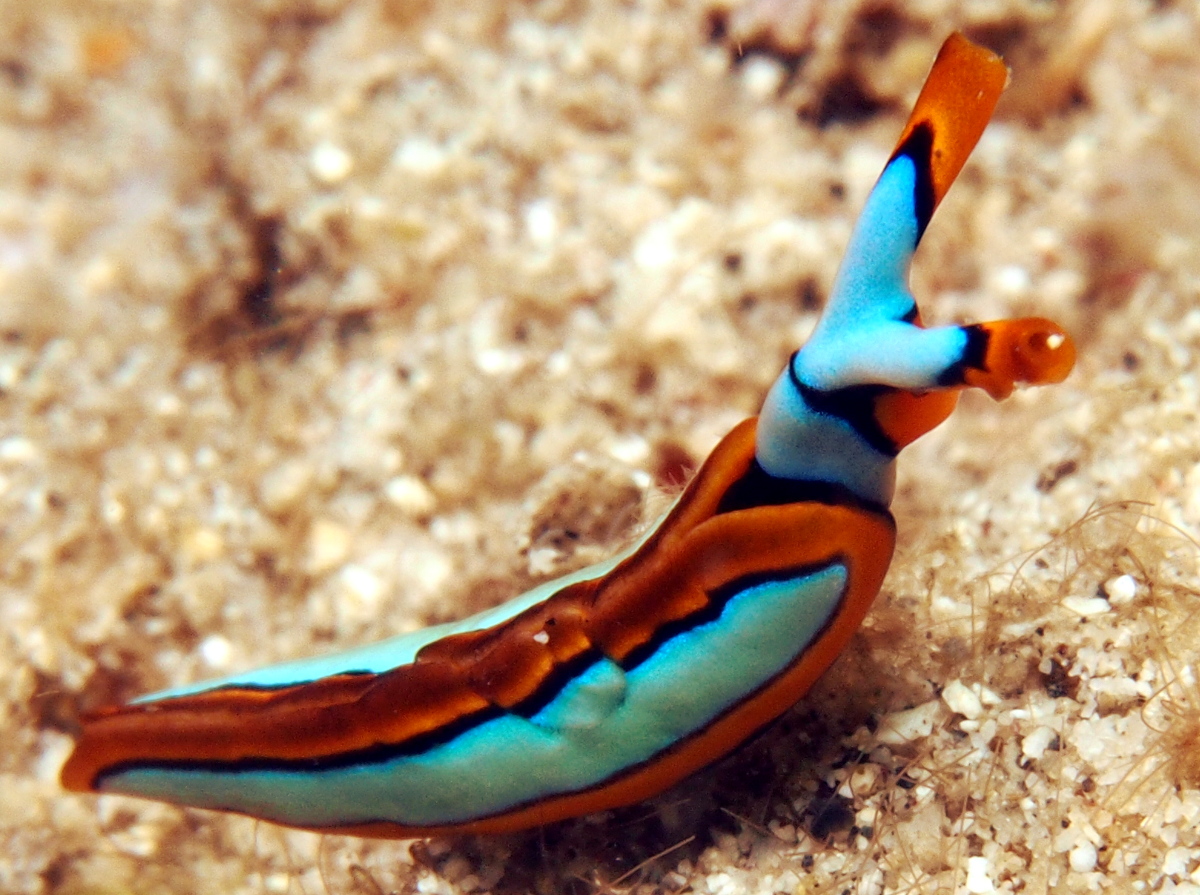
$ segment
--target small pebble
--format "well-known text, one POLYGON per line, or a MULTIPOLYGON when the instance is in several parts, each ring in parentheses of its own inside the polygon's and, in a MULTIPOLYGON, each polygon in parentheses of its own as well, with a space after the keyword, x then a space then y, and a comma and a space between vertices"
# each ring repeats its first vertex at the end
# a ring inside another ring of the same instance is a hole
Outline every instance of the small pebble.
POLYGON ((943 690, 942 699, 952 711, 962 715, 969 720, 975 720, 983 715, 984 709, 979 695, 965 685, 961 681, 956 679, 947 685, 943 690))
POLYGON ((1088 840, 1084 839, 1077 843, 1071 850, 1069 856, 1069 864, 1072 870, 1079 872, 1089 872, 1095 870, 1097 865, 1098 853, 1097 848, 1088 840))
POLYGON ((1110 579, 1103 584, 1102 588, 1107 597, 1110 604, 1116 606, 1125 605, 1133 601, 1137 593, 1137 582, 1132 575, 1125 574, 1110 579))
POLYGON ((967 891, 973 895, 981 895, 995 891, 995 887, 990 875, 989 860, 981 855, 967 858, 967 876, 966 885, 967 891))
POLYGON ((351 156, 345 149, 331 142, 322 142, 313 149, 310 158, 310 168, 316 179, 325 184, 332 185, 343 181, 351 172, 353 168, 353 160, 351 156))
POLYGON ((1101 597, 1090 597, 1070 596, 1062 599, 1062 604, 1069 612, 1082 618, 1086 618, 1103 614, 1111 611, 1111 606, 1108 600, 1101 597))

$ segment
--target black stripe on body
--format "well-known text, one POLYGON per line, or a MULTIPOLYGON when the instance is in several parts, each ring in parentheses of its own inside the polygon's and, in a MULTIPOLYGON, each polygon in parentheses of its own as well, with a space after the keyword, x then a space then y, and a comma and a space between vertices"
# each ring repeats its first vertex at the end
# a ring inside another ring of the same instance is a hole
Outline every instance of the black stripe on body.
POLYGON ((977 324, 960 327, 967 340, 961 358, 940 374, 937 381, 938 386, 953 386, 962 385, 965 381, 965 375, 968 370, 986 371, 986 356, 989 348, 990 336, 986 328, 977 324))
POLYGON ((594 663, 606 657, 599 649, 593 646, 564 662, 556 663, 553 669, 541 682, 534 692, 511 708, 511 713, 530 719, 556 699, 570 682, 575 679, 594 663))
POLYGON ((866 500, 843 485, 823 481, 791 479, 773 476, 764 469, 755 458, 742 476, 730 485, 721 499, 715 512, 716 515, 763 506, 779 506, 798 503, 816 503, 832 506, 846 506, 876 513, 887 512, 887 507, 882 504, 866 500))
POLYGON ((685 617, 660 626, 651 640, 634 650, 619 664, 623 670, 630 672, 653 657, 656 652, 673 639, 720 618, 730 600, 747 589, 761 584, 791 580, 825 570, 836 564, 846 564, 843 557, 836 556, 820 563, 759 572, 740 577, 708 593, 708 601, 704 607, 685 617))
POLYGON ((896 391, 893 387, 875 384, 852 386, 831 390, 815 388, 802 382, 795 370, 795 361, 797 354, 793 354, 787 368, 789 379, 801 398, 812 411, 839 419, 849 424, 863 441, 886 458, 895 458, 901 450, 883 430, 875 415, 875 403, 878 397, 889 391, 896 391))
MULTIPOLYGON (((547 677, 536 693, 525 700, 513 712, 494 706, 466 715, 436 729, 410 738, 401 743, 380 743, 367 748, 294 759, 249 757, 233 761, 209 760, 134 760, 112 764, 96 776, 95 784, 98 788, 106 778, 133 770, 168 770, 225 773, 272 771, 303 773, 385 763, 392 760, 418 755, 448 743, 475 728, 507 714, 515 714, 530 718, 560 695, 570 681, 594 662, 604 658, 602 653, 590 651, 561 666, 562 672, 547 677)), ((821 563, 767 571, 744 576, 711 592, 705 607, 683 619, 660 627, 650 641, 632 652, 619 665, 626 672, 632 671, 649 659, 668 642, 720 617, 729 601, 748 588, 767 583, 796 579, 846 562, 845 557, 837 556, 821 563)), ((805 645, 798 645, 798 654, 805 645)))
MULTIPOLYGON (((510 713, 530 719, 556 699, 577 676, 605 656, 599 650, 591 649, 554 668, 535 691, 511 710, 493 705, 466 715, 436 729, 409 738, 399 743, 379 743, 368 748, 294 759, 250 757, 234 761, 207 760, 134 760, 114 764, 98 774, 94 785, 100 786, 104 779, 131 770, 150 769, 228 773, 263 771, 309 772, 383 763, 396 759, 418 755, 447 744, 476 727, 510 713)), ((771 476, 754 459, 743 475, 729 485, 719 501, 714 515, 768 506, 808 503, 852 507, 891 519, 886 507, 863 499, 842 486, 823 482, 795 480, 771 476)), ((731 599, 748 588, 767 583, 796 579, 847 561, 839 556, 817 564, 758 572, 732 581, 709 593, 706 606, 682 619, 660 626, 649 641, 635 649, 618 664, 626 672, 633 671, 673 639, 718 619, 731 599)), ((276 687, 258 684, 229 686, 218 689, 229 692, 282 690, 297 686, 293 683, 276 687)), ((377 675, 381 680, 392 674, 402 674, 407 665, 377 675)), ((372 672, 341 672, 352 677, 372 672)))
POLYGON ((933 215, 936 205, 936 200, 932 178, 932 156, 934 137, 932 126, 927 120, 915 126, 907 138, 898 146, 889 160, 889 164, 900 156, 906 156, 912 161, 915 170, 914 201, 914 210, 917 227, 917 234, 915 246, 919 243, 933 215))
MULTIPOLYGON (((370 747, 327 755, 292 759, 249 757, 233 761, 172 759, 168 760, 134 760, 112 764, 96 776, 95 785, 99 788, 105 779, 128 771, 151 770, 199 772, 230 774, 269 771, 305 773, 385 763, 389 761, 417 755, 446 744, 475 728, 511 712, 493 706, 457 719, 452 723, 396 744, 381 743, 370 747)), ((631 671, 648 659, 667 642, 719 617, 730 600, 750 587, 800 578, 839 564, 848 567, 846 559, 839 555, 825 562, 752 574, 727 583, 709 594, 710 600, 705 608, 676 623, 661 627, 656 633, 650 649, 632 654, 620 664, 624 671, 631 671)), ((673 745, 638 764, 622 769, 617 776, 600 781, 595 787, 603 786, 672 750, 679 744, 673 745)), ((806 644, 797 644, 797 655, 810 643, 817 639, 838 614, 836 609, 822 628, 806 644)), ((735 704, 751 698, 776 678, 772 678, 735 704)), ((544 703, 549 704, 564 689, 560 684, 544 703)), ((704 725, 680 743, 704 732, 704 725)), ((780 674, 787 672, 790 663, 780 670, 780 674)), ((502 813, 522 807, 514 805, 502 813)), ((602 658, 598 653, 592 661, 602 658)))
POLYGON ((178 759, 149 759, 118 762, 106 767, 96 775, 93 786, 100 789, 106 779, 129 771, 144 770, 189 771, 216 773, 233 773, 262 771, 309 772, 386 762, 394 758, 419 754, 448 742, 489 721, 503 716, 508 712, 497 706, 489 706, 478 711, 464 715, 433 730, 409 738, 399 744, 380 743, 367 748, 320 756, 292 759, 249 757, 233 761, 178 759))
MULTIPOLYGON (((655 763, 669 759, 671 755, 685 748, 706 733, 710 725, 703 725, 642 761, 630 765, 588 787, 557 794, 559 796, 576 796, 597 792, 613 785, 655 763)), ((846 558, 839 555, 832 558, 829 563, 754 575, 726 585, 719 590, 732 592, 722 596, 722 607, 734 595, 747 587, 814 573, 836 564, 850 568, 846 558)), ((779 672, 732 704, 724 708, 723 715, 758 697, 791 669, 794 661, 782 666, 779 672)), ((483 821, 519 812, 544 801, 554 801, 555 796, 535 798, 510 806, 492 815, 470 819, 462 823, 483 821)), ((811 644, 820 641, 839 614, 836 609, 808 642, 797 646, 796 657, 811 644)), ((748 732, 742 741, 746 742, 769 725, 775 719, 770 719, 755 730, 748 732)), ((382 818, 355 823, 365 824, 395 824, 392 820, 382 818)), ((892 522, 891 512, 885 510, 884 515, 892 522)), ((719 761, 723 756, 718 756, 714 761, 719 761)))

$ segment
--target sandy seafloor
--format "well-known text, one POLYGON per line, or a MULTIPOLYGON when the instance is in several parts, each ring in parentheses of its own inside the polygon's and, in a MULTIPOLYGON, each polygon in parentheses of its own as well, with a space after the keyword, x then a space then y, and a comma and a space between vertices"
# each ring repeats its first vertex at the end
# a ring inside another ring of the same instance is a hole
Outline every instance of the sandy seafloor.
POLYGON ((695 892, 702 893, 1200 892, 1199 631, 1200 401, 1200 13, 1193 2, 934 0, 900 3, 747 1, 263 0, 1 0, 0 26, 0 891, 73 893, 695 892), (972 394, 950 423, 905 453, 896 504, 901 546, 878 603, 852 647, 806 702, 731 759, 643 806, 519 835, 409 843, 322 837, 237 818, 120 798, 64 795, 56 780, 78 712, 152 689, 373 639, 472 611, 615 550, 731 425, 751 413, 824 302, 852 221, 886 156, 941 39, 956 26, 1007 55, 1014 85, 924 242, 912 281, 929 323, 1037 313, 1060 320, 1077 338, 1081 362, 1067 383, 997 403, 972 394))

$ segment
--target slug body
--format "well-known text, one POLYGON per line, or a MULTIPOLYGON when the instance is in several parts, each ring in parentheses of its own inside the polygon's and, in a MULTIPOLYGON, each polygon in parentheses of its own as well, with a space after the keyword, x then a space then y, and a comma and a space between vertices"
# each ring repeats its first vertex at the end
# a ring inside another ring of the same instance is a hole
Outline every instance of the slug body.
POLYGON ((744 421, 721 441, 671 510, 641 542, 605 563, 568 575, 474 617, 335 655, 298 661, 157 694, 89 716, 61 776, 67 789, 135 795, 245 814, 319 831, 398 837, 519 829, 642 800, 728 752, 800 699, 849 641, 881 586, 894 548, 894 523, 889 509, 898 450, 947 418, 962 387, 980 387, 1000 399, 1018 383, 1059 383, 1074 365, 1073 344, 1054 323, 1037 318, 924 329, 906 282, 909 263, 930 218, 982 133, 1008 77, 1000 58, 953 34, 936 60, 915 109, 856 226, 823 319, 771 389, 759 418, 744 421))

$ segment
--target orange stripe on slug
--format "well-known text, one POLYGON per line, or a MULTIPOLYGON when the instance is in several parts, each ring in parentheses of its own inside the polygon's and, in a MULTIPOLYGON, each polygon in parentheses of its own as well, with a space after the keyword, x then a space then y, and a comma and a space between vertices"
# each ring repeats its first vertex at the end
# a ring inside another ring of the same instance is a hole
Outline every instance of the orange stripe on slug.
POLYGON ((951 415, 957 404, 959 394, 957 390, 917 393, 902 391, 885 392, 875 401, 875 418, 880 428, 897 449, 901 449, 938 426, 951 415))
POLYGON ((917 129, 924 125, 932 132, 933 143, 930 164, 934 209, 943 198, 965 163, 987 124, 1008 81, 1009 72, 1002 59, 991 51, 972 43, 956 32, 946 40, 935 60, 929 76, 920 93, 906 126, 897 143, 897 148, 901 148, 917 129))
POLYGON ((1045 318, 1032 317, 976 324, 976 328, 987 333, 987 346, 982 369, 967 370, 963 378, 966 385, 984 389, 995 399, 1007 397, 1012 391, 1014 383, 1041 385, 1063 382, 1076 362, 1076 350, 1072 339, 1059 325, 1045 318))

